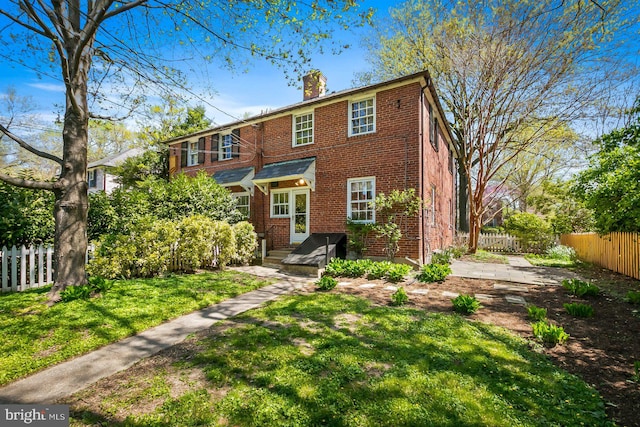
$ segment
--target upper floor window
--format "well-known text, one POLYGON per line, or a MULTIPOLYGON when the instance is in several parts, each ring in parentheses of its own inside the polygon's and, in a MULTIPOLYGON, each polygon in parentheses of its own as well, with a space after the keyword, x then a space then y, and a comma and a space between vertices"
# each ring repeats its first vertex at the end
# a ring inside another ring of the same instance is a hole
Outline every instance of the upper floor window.
POLYGON ((225 134, 220 136, 219 160, 226 160, 232 158, 233 138, 233 134, 225 134))
POLYGON ((198 152, 199 145, 198 141, 188 142, 187 165, 188 166, 198 165, 198 158, 199 150, 198 152))
POLYGON ((297 146, 311 144, 313 143, 313 126, 314 116, 313 111, 309 113, 294 116, 293 125, 294 125, 293 140, 293 146, 297 146))
POLYGON ((351 220, 359 222, 375 222, 375 208, 373 205, 375 198, 375 177, 367 177, 363 178, 349 179, 347 183, 347 215, 351 220))
POLYGON ((350 112, 349 135, 357 135, 375 132, 375 97, 350 102, 350 112))
POLYGON ((96 171, 94 168, 93 170, 89 170, 87 173, 87 177, 88 187, 91 188, 95 188, 97 185, 97 176, 96 171))

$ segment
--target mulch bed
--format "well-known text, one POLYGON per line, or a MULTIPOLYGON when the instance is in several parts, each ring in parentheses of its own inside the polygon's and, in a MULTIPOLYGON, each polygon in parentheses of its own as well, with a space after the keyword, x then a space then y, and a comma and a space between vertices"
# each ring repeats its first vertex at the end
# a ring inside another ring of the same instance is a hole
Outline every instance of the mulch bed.
MULTIPOLYGON (((547 354, 552 361, 562 368, 578 376, 598 390, 606 402, 608 415, 622 426, 640 426, 640 383, 633 381, 634 361, 640 361, 640 307, 629 304, 606 293, 598 297, 582 298, 571 296, 560 286, 541 286, 527 285, 528 292, 520 292, 494 289, 494 283, 508 284, 496 281, 449 277, 443 283, 423 284, 416 282, 402 283, 409 296, 408 307, 437 312, 453 312, 451 298, 441 296, 443 291, 465 294, 487 294, 495 297, 490 300, 481 300, 483 308, 468 318, 509 329, 532 342, 532 347, 547 354), (524 297, 527 303, 547 309, 547 317, 554 323, 563 327, 570 337, 564 345, 547 348, 533 343, 534 339, 525 306, 506 302, 505 295, 516 295, 524 297), (596 314, 591 318, 575 318, 566 313, 563 303, 578 302, 592 305, 596 314), (427 295, 414 294, 409 291, 417 288, 430 290, 427 295)), ((389 305, 392 291, 383 289, 390 283, 360 279, 342 279, 352 285, 337 287, 332 291, 357 295, 367 298, 380 305, 389 305), (375 288, 357 288, 362 283, 377 283, 375 288)), ((638 282, 621 279, 623 287, 639 289, 638 282)), ((601 272, 605 276, 610 274, 601 272)))

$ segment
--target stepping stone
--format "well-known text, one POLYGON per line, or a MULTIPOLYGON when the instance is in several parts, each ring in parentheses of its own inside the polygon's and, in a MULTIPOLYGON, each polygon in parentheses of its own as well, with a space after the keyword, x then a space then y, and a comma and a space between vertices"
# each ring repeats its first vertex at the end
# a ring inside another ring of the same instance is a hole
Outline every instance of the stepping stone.
POLYGON ((390 285, 383 289, 386 291, 397 291, 398 289, 398 287, 396 286, 392 286, 390 285))
POLYGON ((504 284, 497 284, 497 283, 493 285, 493 288, 497 290, 505 290, 515 292, 528 292, 528 287, 524 286, 520 286, 504 284))
POLYGON ((443 291, 442 294, 443 297, 447 297, 454 298, 459 296, 459 294, 457 293, 447 291, 443 291))
POLYGON ((370 283, 366 283, 361 285, 357 287, 360 288, 365 288, 363 289, 373 288, 377 286, 376 284, 370 283))
POLYGON ((479 300, 492 300, 494 297, 492 295, 484 294, 475 294, 474 296, 479 300))
POLYGON ((348 286, 352 284, 352 282, 340 282, 336 285, 339 286, 348 286))
POLYGON ((425 295, 429 293, 429 289, 414 289, 409 292, 415 294, 420 294, 425 295))
POLYGON ((526 302, 524 298, 520 296, 510 295, 506 295, 505 298, 506 301, 510 303, 526 305, 526 302))

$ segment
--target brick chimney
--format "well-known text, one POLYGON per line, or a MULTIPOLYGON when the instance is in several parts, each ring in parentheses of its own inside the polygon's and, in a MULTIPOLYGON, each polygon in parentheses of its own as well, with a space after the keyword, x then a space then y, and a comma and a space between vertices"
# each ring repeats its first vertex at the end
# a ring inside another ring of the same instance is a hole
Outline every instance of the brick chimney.
POLYGON ((316 70, 312 70, 307 74, 303 77, 303 100, 305 101, 311 99, 317 98, 325 95, 326 89, 326 83, 327 79, 320 71, 316 70))

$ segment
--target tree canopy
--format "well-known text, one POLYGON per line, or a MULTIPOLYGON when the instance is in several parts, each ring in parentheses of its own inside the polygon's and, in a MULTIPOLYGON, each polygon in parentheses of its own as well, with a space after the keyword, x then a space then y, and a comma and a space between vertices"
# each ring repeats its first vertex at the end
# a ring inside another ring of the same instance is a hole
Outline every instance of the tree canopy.
POLYGON ((0 180, 18 186, 52 191, 55 196, 54 214, 55 222, 54 254, 56 269, 50 300, 55 302, 64 288, 86 283, 85 264, 88 199, 86 178, 89 119, 112 118, 114 114, 126 114, 144 102, 146 98, 169 92, 177 86, 185 90, 185 71, 200 71, 207 60, 222 60, 230 68, 238 69, 258 56, 296 74, 306 71, 311 53, 329 39, 332 30, 367 23, 373 12, 360 10, 352 0, 296 2, 284 0, 215 1, 185 2, 181 0, 58 0, 50 2, 25 0, 6 0, 0 7, 0 39, 4 57, 29 69, 55 76, 64 84, 65 94, 60 152, 52 153, 38 149, 28 135, 20 135, 0 122, 0 132, 23 149, 57 164, 60 172, 54 181, 38 181, 0 173, 0 180))
POLYGON ((467 206, 470 231, 469 251, 475 251, 483 215, 487 206, 485 195, 488 185, 497 179, 499 171, 519 154, 561 127, 574 121, 587 119, 608 88, 628 75, 619 72, 626 58, 620 55, 620 42, 626 40, 630 43, 636 37, 625 39, 638 20, 637 14, 629 13, 629 6, 619 0, 595 2, 587 0, 544 0, 538 1, 410 0, 391 10, 391 20, 380 23, 368 45, 373 56, 373 70, 360 76, 366 81, 389 78, 426 69, 430 71, 448 116, 455 139, 453 149, 458 160, 461 196, 468 195, 467 203, 461 203, 461 224, 465 224, 467 206))
POLYGON ((635 106, 630 112, 631 121, 627 126, 613 131, 603 136, 596 141, 599 151, 590 158, 588 167, 578 175, 574 188, 575 192, 594 213, 596 229, 602 233, 619 231, 626 232, 640 232, 640 97, 635 106))

